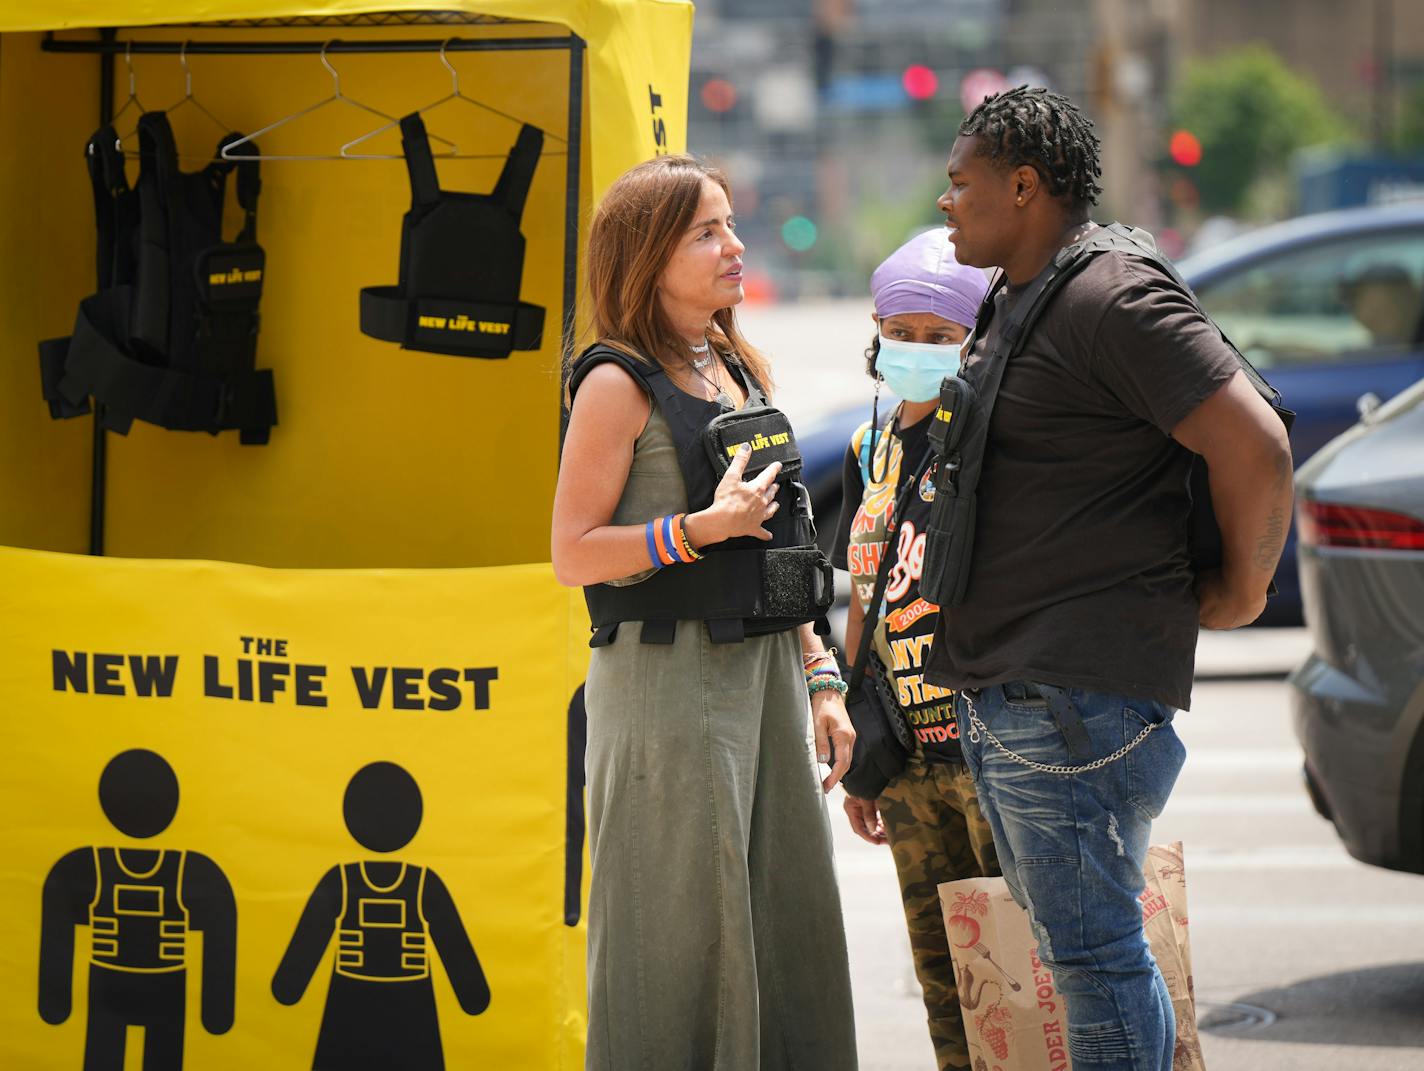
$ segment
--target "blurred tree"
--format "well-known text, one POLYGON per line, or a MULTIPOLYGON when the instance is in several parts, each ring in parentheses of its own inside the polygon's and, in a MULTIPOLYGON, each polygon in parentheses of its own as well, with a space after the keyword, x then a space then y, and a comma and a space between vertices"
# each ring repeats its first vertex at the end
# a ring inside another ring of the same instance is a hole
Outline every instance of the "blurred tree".
POLYGON ((1411 155, 1424 153, 1424 83, 1413 87, 1406 96, 1396 135, 1396 146, 1399 152, 1411 155))
POLYGON ((1273 51, 1260 46, 1249 46, 1189 65, 1170 102, 1171 131, 1189 131, 1200 144, 1200 161, 1189 168, 1171 161, 1164 138, 1162 167, 1171 175, 1188 177, 1199 195, 1202 210, 1209 213, 1241 214, 1260 201, 1258 185, 1278 183, 1293 153, 1304 147, 1347 140, 1345 122, 1330 108, 1315 83, 1294 73, 1273 51))

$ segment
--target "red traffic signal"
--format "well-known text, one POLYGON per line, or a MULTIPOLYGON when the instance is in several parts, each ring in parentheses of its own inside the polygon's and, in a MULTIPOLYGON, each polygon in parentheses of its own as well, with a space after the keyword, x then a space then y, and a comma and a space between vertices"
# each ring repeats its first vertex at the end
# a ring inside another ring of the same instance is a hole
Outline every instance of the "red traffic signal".
POLYGON ((932 69, 922 65, 911 65, 904 70, 902 77, 902 85, 907 95, 913 100, 928 100, 935 96, 939 87, 938 77, 932 69))
POLYGON ((1199 139, 1188 130, 1183 129, 1172 133, 1169 143, 1169 153, 1173 161, 1177 164, 1184 167, 1193 167, 1199 164, 1202 158, 1202 148, 1199 139))

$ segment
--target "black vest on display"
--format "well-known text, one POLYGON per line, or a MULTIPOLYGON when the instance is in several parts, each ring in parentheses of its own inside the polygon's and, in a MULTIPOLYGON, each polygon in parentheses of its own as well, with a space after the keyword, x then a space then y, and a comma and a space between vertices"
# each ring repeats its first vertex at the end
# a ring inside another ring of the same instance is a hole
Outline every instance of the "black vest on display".
POLYGON ((424 123, 417 113, 401 119, 402 141, 412 189, 412 206, 403 219, 398 286, 364 287, 360 297, 360 324, 363 334, 401 344, 402 348, 466 357, 505 358, 514 350, 535 350, 541 345, 545 309, 519 301, 525 246, 519 223, 543 144, 543 132, 524 124, 493 191, 487 194, 441 191, 424 123))
POLYGON ((753 440, 754 452, 746 473, 751 476, 774 460, 783 463, 778 480, 779 509, 766 526, 774 536, 769 542, 746 536, 703 548, 704 560, 662 568, 638 583, 622 586, 595 584, 584 588, 594 634, 589 646, 603 646, 615 641, 621 621, 642 621, 642 643, 672 644, 678 620, 703 620, 714 643, 740 642, 746 637, 782 631, 813 621, 824 634, 824 617, 833 602, 833 569, 817 546, 809 495, 800 481, 801 458, 783 414, 768 405, 762 389, 747 373, 739 374, 748 394, 747 406, 735 413, 726 440, 708 433, 723 409, 679 390, 658 363, 639 360, 606 345, 594 345, 579 357, 569 382, 571 398, 592 367, 605 362, 616 363, 632 374, 662 413, 671 430, 687 492, 689 513, 709 507, 726 466, 713 461, 714 454, 730 457, 739 441, 753 440), (772 436, 757 433, 774 426, 785 430, 772 436))
MULTIPOLYGON (((85 413, 90 394, 105 407, 105 428, 125 434, 136 418, 168 429, 216 432, 237 428, 244 444, 265 444, 277 417, 271 371, 254 369, 265 256, 256 239, 259 164, 254 159, 235 163, 216 159, 198 172, 180 172, 172 130, 164 113, 154 111, 139 118, 140 171, 136 186, 129 188, 112 128, 104 127, 89 142, 87 152, 98 225, 98 292, 81 302, 72 337, 40 343, 42 385, 55 418, 85 413), (222 239, 222 214, 228 174, 237 171, 237 199, 245 214, 244 226, 233 243, 222 239)), ((229 134, 217 147, 221 149, 241 136, 229 134)))

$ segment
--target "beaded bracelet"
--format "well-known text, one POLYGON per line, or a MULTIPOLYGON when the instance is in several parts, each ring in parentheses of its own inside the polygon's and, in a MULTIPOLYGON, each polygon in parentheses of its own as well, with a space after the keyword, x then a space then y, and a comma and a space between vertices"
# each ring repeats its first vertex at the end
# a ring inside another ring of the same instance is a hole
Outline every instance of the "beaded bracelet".
POLYGON ((692 546, 685 529, 685 514, 678 514, 676 520, 679 542, 685 556, 684 560, 690 562, 699 560, 704 556, 692 546))
POLYGON ((808 693, 811 697, 822 691, 833 690, 837 692, 843 697, 847 694, 849 689, 847 683, 838 677, 821 677, 808 683, 808 693))
POLYGON ((832 647, 827 650, 818 652, 807 653, 803 653, 803 666, 809 666, 819 661, 828 659, 833 660, 838 648, 832 647))

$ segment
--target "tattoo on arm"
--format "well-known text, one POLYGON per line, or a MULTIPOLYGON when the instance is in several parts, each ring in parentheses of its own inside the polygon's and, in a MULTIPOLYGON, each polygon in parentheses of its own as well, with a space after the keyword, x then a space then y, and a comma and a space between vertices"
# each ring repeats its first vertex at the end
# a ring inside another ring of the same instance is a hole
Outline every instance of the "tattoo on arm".
POLYGON ((1265 532, 1257 539, 1254 557, 1254 563, 1258 569, 1264 572, 1274 571, 1283 548, 1285 537, 1285 515, 1283 509, 1276 507, 1268 516, 1265 523, 1265 532))

